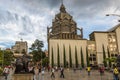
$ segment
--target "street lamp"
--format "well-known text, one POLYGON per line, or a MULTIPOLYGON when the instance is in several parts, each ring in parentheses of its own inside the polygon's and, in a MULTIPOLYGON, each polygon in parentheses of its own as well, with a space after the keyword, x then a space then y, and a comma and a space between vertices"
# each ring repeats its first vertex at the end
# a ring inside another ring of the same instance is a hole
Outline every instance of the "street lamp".
MULTIPOLYGON (((106 14, 106 16, 116 16, 120 17, 120 15, 118 14, 106 14)), ((120 22, 120 20, 117 21, 120 22)))

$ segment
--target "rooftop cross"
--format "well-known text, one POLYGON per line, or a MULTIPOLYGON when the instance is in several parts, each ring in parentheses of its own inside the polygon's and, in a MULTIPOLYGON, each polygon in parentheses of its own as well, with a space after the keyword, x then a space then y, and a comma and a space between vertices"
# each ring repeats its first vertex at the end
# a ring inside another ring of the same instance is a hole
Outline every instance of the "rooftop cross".
POLYGON ((65 6, 63 4, 63 0, 61 0, 61 4, 60 11, 66 13, 65 6))

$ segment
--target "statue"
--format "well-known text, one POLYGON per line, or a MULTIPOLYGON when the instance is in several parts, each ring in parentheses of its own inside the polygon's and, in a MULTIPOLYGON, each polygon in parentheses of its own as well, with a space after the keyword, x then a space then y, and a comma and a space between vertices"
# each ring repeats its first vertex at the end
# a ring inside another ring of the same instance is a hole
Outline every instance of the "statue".
POLYGON ((29 60, 27 56, 28 55, 24 55, 21 57, 17 58, 16 62, 16 66, 15 64, 16 68, 15 72, 16 74, 19 73, 28 73, 29 72, 28 69, 28 64, 29 60))

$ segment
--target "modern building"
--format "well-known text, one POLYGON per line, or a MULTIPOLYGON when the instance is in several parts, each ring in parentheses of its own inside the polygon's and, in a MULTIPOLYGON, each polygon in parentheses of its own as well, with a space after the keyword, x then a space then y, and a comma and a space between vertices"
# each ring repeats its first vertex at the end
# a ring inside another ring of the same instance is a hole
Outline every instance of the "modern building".
POLYGON ((102 52, 103 54, 103 48, 102 47, 104 46, 106 54, 106 58, 107 57, 117 57, 118 55, 119 53, 120 55, 120 35, 119 37, 120 31, 120 24, 117 25, 107 31, 95 31, 90 34, 90 41, 94 41, 95 42, 96 52, 97 63, 100 64, 103 62, 103 57, 102 52), (110 55, 107 54, 108 52, 109 50, 110 55))
POLYGON ((77 23, 73 20, 73 18, 66 10, 65 6, 62 3, 60 7, 60 12, 56 15, 52 22, 52 26, 47 28, 48 42, 48 50, 50 65, 59 66, 65 66, 66 62, 69 67, 73 67, 75 66, 77 67, 82 65, 83 63, 86 67, 88 61, 86 60, 89 59, 91 65, 94 65, 103 64, 104 59, 103 58, 103 49, 105 50, 106 58, 109 57, 116 57, 120 52, 120 35, 119 37, 120 31, 120 24, 107 31, 95 31, 90 34, 90 40, 84 39, 83 36, 83 29, 77 27, 77 23), (108 51, 110 52, 110 56, 107 55, 108 51), (88 58, 86 57, 88 53, 88 58))

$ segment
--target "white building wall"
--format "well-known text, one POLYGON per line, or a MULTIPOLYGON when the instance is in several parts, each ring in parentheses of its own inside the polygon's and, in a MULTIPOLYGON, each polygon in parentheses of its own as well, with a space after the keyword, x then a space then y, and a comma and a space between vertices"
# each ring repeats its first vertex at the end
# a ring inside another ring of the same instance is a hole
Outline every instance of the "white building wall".
POLYGON ((84 58, 84 62, 86 65, 86 52, 87 40, 71 40, 57 39, 50 39, 49 42, 49 48, 50 52, 49 50, 50 60, 50 65, 51 63, 51 54, 52 50, 51 52, 53 46, 54 58, 54 63, 57 64, 57 54, 58 54, 57 50, 58 52, 57 48, 58 50, 57 45, 59 45, 60 60, 60 63, 63 64, 63 51, 64 53, 63 49, 64 51, 63 44, 65 47, 66 55, 66 59, 68 62, 69 64, 69 46, 71 46, 71 51, 72 59, 72 63, 75 64, 75 45, 77 49, 77 54, 78 58, 77 56, 78 60, 78 63, 81 64, 81 46, 82 48, 84 58))
MULTIPOLYGON (((102 45, 104 45, 105 51, 106 53, 107 51, 108 41, 108 34, 106 33, 94 33, 95 35, 96 48, 97 54, 97 60, 98 64, 102 64, 103 62, 103 50, 102 45)), ((106 54, 107 57, 107 52, 106 54)))
POLYGON ((118 49, 118 50, 120 54, 120 25, 116 30, 116 36, 118 49))

